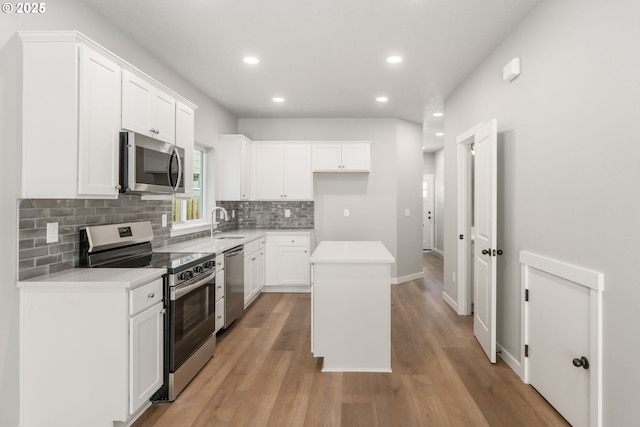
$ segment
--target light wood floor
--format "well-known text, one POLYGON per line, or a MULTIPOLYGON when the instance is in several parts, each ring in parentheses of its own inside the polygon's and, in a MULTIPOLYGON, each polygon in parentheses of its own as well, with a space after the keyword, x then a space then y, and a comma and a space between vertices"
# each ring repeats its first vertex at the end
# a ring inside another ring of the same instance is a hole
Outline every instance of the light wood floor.
POLYGON ((392 373, 321 373, 321 360, 313 358, 310 352, 310 298, 308 294, 262 294, 235 326, 219 336, 216 354, 175 402, 168 404, 155 404, 135 423, 133 427, 278 426, 406 427, 429 426, 553 426, 568 425, 532 387, 525 385, 500 358, 495 366, 490 364, 473 336, 472 318, 458 316, 442 299, 442 258, 434 254, 424 254, 425 278, 392 286, 392 373))

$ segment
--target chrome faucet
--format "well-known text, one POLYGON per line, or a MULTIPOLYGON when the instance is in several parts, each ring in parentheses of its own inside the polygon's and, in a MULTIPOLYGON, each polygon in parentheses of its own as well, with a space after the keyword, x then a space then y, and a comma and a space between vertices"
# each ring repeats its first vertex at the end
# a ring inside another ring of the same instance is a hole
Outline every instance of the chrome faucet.
POLYGON ((217 206, 212 209, 211 214, 211 226, 210 224, 211 237, 213 237, 214 233, 214 228, 216 228, 218 224, 219 223, 215 221, 215 213, 217 210, 221 210, 223 214, 225 222, 229 220, 229 217, 228 213, 226 209, 222 207, 217 206))

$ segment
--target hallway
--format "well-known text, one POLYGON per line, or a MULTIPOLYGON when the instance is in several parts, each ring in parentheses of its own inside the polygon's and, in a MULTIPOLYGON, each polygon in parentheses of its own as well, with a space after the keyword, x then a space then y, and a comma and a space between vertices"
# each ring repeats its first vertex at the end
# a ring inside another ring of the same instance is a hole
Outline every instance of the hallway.
POLYGON ((500 359, 492 367, 473 336, 472 318, 458 316, 442 299, 442 258, 430 252, 423 255, 425 278, 392 286, 392 373, 320 373, 321 361, 310 354, 310 294, 262 294, 234 327, 219 336, 216 355, 173 404, 154 404, 136 423, 134 427, 277 426, 378 426, 564 426, 569 424, 531 387, 522 383, 515 373, 500 359))

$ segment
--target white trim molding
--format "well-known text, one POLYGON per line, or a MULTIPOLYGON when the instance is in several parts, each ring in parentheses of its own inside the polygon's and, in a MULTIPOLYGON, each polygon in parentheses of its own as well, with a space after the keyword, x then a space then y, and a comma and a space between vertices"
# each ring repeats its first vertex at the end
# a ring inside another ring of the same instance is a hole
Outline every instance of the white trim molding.
POLYGON ((442 296, 444 301, 454 310, 459 314, 458 307, 458 303, 445 292, 443 290, 442 296))
POLYGON ((406 282, 413 280, 424 278, 424 272, 418 272, 420 273, 416 273, 399 277, 391 277, 390 283, 393 284, 398 284, 406 282))

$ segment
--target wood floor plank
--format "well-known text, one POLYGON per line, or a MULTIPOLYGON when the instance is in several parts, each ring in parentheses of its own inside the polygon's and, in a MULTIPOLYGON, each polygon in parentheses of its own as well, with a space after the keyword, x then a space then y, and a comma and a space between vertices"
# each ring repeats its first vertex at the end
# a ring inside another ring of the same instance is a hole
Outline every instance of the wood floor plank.
POLYGON ((295 426, 303 426, 308 407, 313 384, 314 374, 310 373, 302 374, 289 372, 285 377, 275 402, 267 424, 270 427, 295 426))
POLYGON ((245 427, 247 426, 258 427, 266 426, 267 424, 290 362, 292 354, 291 352, 279 352, 271 351, 264 357, 264 362, 260 364, 261 375, 254 378, 249 390, 244 394, 241 402, 230 424, 232 426, 245 427))
POLYGON ((373 427, 377 425, 374 408, 371 403, 343 403, 341 410, 341 427, 373 427))
POLYGON ((262 294, 233 326, 219 336, 215 356, 177 399, 172 404, 155 404, 135 423, 133 427, 208 427, 227 426, 312 427, 318 426, 345 427, 366 426, 370 427, 467 426, 566 426, 566 422, 532 387, 527 385, 501 360, 494 366, 489 362, 473 335, 473 320, 471 316, 459 316, 442 300, 442 257, 429 253, 424 255, 425 278, 391 286, 392 373, 321 373, 322 359, 313 357, 310 351, 310 294, 262 294))
POLYGON ((315 373, 306 415, 303 425, 306 427, 337 427, 341 426, 342 393, 343 373, 315 373))

